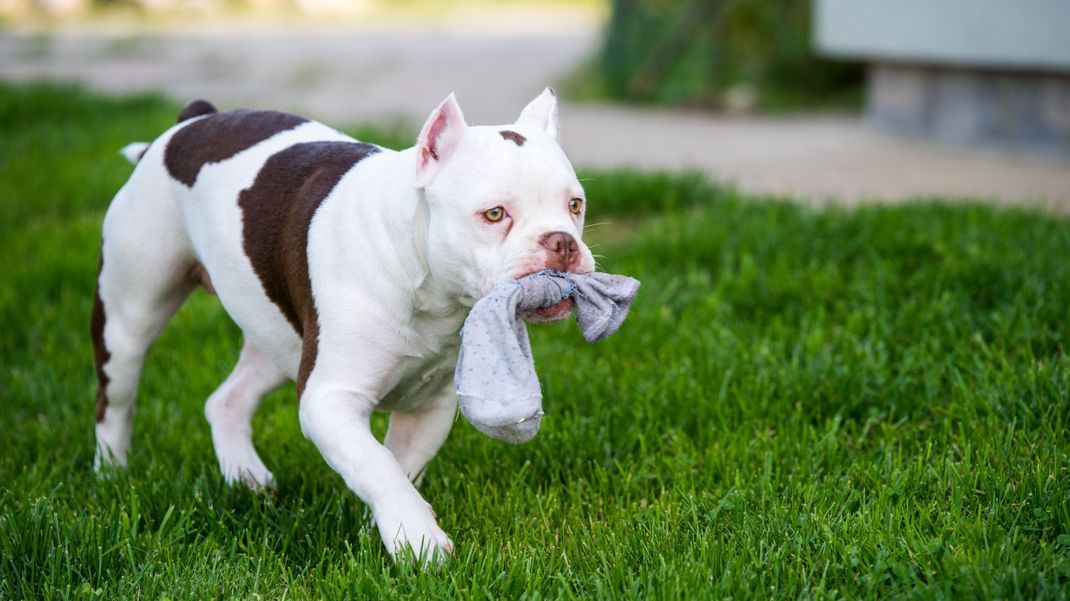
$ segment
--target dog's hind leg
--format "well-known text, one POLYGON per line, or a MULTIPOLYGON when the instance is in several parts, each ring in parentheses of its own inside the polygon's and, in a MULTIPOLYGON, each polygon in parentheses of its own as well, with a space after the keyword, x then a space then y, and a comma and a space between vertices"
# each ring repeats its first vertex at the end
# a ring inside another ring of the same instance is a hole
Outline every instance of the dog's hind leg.
POLYGON ((104 222, 100 269, 91 322, 98 385, 96 415, 97 450, 95 464, 98 469, 105 465, 125 466, 130 445, 135 398, 144 357, 151 344, 197 283, 190 275, 196 264, 170 197, 135 193, 140 189, 144 191, 152 182, 138 182, 132 179, 118 194, 109 209, 104 222))
POLYGON ((264 395, 272 391, 286 381, 285 375, 257 348, 246 341, 235 368, 225 381, 208 399, 205 408, 205 415, 211 425, 213 442, 221 470, 228 483, 243 482, 252 489, 273 485, 273 475, 264 464, 253 446, 251 420, 264 395))

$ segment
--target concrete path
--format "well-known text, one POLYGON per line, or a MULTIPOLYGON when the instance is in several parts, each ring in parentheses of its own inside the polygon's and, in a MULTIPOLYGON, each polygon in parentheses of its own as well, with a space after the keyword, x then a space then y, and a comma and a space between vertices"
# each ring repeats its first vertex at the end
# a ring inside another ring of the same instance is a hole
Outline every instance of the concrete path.
MULTIPOLYGON (((44 79, 77 80, 103 92, 161 90, 180 99, 206 97, 223 107, 250 106, 288 108, 336 125, 402 119, 417 125, 448 92, 455 91, 470 123, 508 123, 544 85, 557 82, 598 46, 597 22, 564 14, 542 23, 537 17, 428 27, 339 27, 310 31, 302 27, 237 29, 220 26, 195 32, 178 30, 135 35, 107 30, 63 30, 52 34, 0 32, 0 78, 13 80, 44 79)), ((970 198, 1044 206, 1070 213, 1070 163, 1043 158, 1011 156, 900 139, 871 132, 858 118, 819 116, 732 118, 695 113, 567 103, 562 108, 562 141, 574 164, 594 167, 699 168, 750 193, 789 196, 815 202, 896 201, 919 197, 970 198)))

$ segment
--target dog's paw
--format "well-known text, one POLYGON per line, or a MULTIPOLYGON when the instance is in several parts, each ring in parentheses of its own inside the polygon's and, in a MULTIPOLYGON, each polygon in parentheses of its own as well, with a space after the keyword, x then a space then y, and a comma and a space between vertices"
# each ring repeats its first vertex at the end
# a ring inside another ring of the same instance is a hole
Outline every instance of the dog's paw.
POLYGON ((103 446, 99 446, 94 456, 93 468, 98 476, 105 476, 121 472, 127 467, 127 460, 125 454, 121 455, 112 452, 110 448, 103 446))
POLYGON ((418 498, 411 501, 397 502, 375 513, 374 520, 389 554, 397 561, 409 561, 429 566, 436 566, 444 564, 453 552, 453 543, 437 523, 431 506, 418 498))
POLYGON ((234 486, 240 485, 254 491, 272 492, 276 488, 274 476, 260 461, 250 465, 229 464, 221 467, 227 484, 234 486))
POLYGON ((277 489, 276 483, 273 475, 269 470, 264 473, 256 475, 248 473, 243 473, 240 482, 247 488, 255 492, 275 493, 277 489))

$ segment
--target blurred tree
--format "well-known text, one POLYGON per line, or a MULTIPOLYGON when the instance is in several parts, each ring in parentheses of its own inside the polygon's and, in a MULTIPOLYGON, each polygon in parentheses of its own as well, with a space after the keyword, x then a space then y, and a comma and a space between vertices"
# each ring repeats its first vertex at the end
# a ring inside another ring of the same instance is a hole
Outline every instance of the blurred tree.
POLYGON ((613 0, 613 8, 594 77, 599 78, 605 91, 610 97, 665 104, 722 107, 745 109, 750 105, 772 108, 853 103, 859 98, 864 71, 860 65, 818 59, 810 45, 810 0, 613 0))

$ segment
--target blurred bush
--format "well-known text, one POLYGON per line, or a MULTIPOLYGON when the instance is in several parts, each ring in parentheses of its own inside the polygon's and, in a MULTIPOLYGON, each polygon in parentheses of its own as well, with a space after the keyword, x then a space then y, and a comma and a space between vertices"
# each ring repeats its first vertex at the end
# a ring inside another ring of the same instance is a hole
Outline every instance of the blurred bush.
POLYGON ((576 78, 578 94, 653 103, 721 108, 744 111, 754 108, 767 109, 855 105, 861 100, 862 65, 822 60, 815 55, 810 42, 810 0, 612 0, 612 12, 601 52, 589 69, 576 78))

